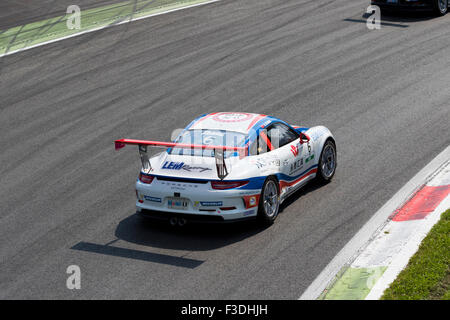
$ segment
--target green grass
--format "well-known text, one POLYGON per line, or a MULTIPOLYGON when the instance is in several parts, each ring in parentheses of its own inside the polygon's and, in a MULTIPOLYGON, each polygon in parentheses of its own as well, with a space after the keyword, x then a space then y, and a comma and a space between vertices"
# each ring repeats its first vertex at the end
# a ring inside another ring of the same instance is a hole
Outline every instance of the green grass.
POLYGON ((186 6, 206 2, 206 0, 139 0, 135 1, 126 1, 111 5, 85 10, 81 9, 81 30, 69 30, 67 27, 67 20, 71 15, 64 12, 61 16, 41 21, 31 23, 23 26, 19 26, 4 30, 0 30, 0 54, 3 54, 35 45, 40 43, 57 39, 79 33, 85 31, 116 24, 122 21, 140 17, 186 6))
POLYGON ((434 226, 430 232, 422 242, 417 252, 410 260, 407 267, 401 272, 397 278, 385 292, 381 300, 450 300, 450 209, 443 213, 439 222, 434 226))

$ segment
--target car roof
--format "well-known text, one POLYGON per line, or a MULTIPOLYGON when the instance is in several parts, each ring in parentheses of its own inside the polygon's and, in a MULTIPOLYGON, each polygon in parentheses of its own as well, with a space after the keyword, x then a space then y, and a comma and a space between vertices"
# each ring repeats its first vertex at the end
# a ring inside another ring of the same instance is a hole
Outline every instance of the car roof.
POLYGON ((198 129, 221 130, 225 130, 238 132, 248 134, 252 128, 265 127, 275 121, 282 121, 276 118, 262 114, 249 113, 243 112, 215 112, 217 113, 204 114, 196 119, 186 128, 187 130, 198 129))

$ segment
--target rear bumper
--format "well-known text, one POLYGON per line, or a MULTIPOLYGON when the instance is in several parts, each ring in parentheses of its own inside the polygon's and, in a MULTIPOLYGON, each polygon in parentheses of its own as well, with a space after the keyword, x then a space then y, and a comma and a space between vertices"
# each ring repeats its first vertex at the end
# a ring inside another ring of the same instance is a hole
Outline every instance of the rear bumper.
POLYGON ((187 213, 165 212, 145 209, 137 210, 137 214, 142 217, 148 219, 162 221, 168 221, 173 218, 181 219, 185 219, 187 223, 192 224, 210 224, 231 223, 257 219, 256 216, 243 217, 231 219, 225 219, 219 215, 192 214, 187 213))
POLYGON ((221 221, 245 219, 249 217, 255 217, 257 213, 259 196, 261 191, 259 189, 253 190, 232 189, 228 190, 213 190, 209 184, 176 182, 164 181, 156 179, 150 184, 143 184, 138 180, 136 183, 136 193, 137 197, 136 204, 137 212, 143 212, 147 214, 156 212, 159 214, 151 214, 161 218, 181 215, 192 220, 208 220, 221 221), (169 204, 174 198, 182 200, 187 204, 184 208, 174 208, 169 204), (251 205, 246 203, 246 199, 254 199, 251 205))
POLYGON ((389 0, 375 0, 370 2, 372 3, 370 4, 379 6, 382 9, 403 10, 408 11, 428 11, 433 9, 433 6, 432 1, 419 0, 415 1, 398 0, 398 2, 396 3, 391 3, 387 1, 389 0))

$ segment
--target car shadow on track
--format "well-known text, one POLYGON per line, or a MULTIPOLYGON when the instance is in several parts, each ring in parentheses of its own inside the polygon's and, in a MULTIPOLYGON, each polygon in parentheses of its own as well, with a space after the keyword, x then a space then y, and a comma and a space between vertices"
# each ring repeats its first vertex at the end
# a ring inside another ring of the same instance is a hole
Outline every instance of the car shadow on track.
POLYGON ((286 199, 280 207, 279 215, 280 214, 282 214, 284 210, 288 208, 291 204, 310 193, 325 186, 326 185, 331 182, 320 182, 315 179, 310 182, 306 185, 295 192, 286 199))
MULTIPOLYGON (((192 259, 186 257, 124 247, 115 243, 122 240, 130 244, 140 245, 157 250, 207 251, 216 249, 245 240, 267 230, 269 226, 261 224, 256 219, 228 224, 188 224, 183 227, 171 227, 168 222, 149 220, 135 213, 120 221, 115 230, 116 239, 106 244, 99 244, 81 241, 70 248, 74 250, 144 261, 193 269, 201 265, 205 261, 192 259)), ((316 181, 312 181, 289 197, 280 207, 280 216, 288 206, 309 193, 321 188, 325 185, 316 181)))
POLYGON ((167 222, 148 220, 142 217, 137 214, 133 214, 120 222, 115 231, 115 235, 118 239, 137 244, 151 247, 175 250, 200 251, 205 251, 212 250, 232 244, 253 236, 266 229, 266 227, 251 220, 229 224, 188 224, 183 227, 173 227, 167 222))
POLYGON ((100 244, 82 241, 71 247, 74 250, 131 259, 186 268, 193 269, 201 265, 205 261, 189 258, 182 256, 156 252, 162 250, 203 251, 212 250, 230 245, 230 244, 241 241, 258 233, 267 228, 252 221, 234 223, 233 225, 228 224, 198 225, 187 225, 183 227, 172 227, 167 223, 148 220, 136 214, 134 214, 122 220, 116 228, 115 233, 116 239, 106 244, 100 244), (121 240, 133 244, 140 245, 155 249, 155 252, 124 247, 120 244, 116 245, 115 243, 121 240))
MULTIPOLYGON (((128 242, 151 247, 175 250, 202 251, 212 250, 232 244, 249 238, 271 227, 264 225, 256 220, 251 220, 226 224, 188 224, 181 228, 170 226, 168 222, 162 222, 145 219, 137 214, 133 214, 120 222, 116 228, 115 235, 118 239, 128 242)), ((308 184, 290 196, 280 207, 280 216, 288 206, 307 194, 316 190, 324 186, 323 183, 313 181, 308 184)))

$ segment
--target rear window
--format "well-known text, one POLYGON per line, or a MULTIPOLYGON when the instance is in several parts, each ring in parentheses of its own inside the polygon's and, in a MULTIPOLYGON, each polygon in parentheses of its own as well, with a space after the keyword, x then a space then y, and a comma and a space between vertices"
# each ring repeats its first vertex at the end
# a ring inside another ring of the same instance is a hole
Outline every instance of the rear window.
MULTIPOLYGON (((220 146, 237 147, 243 147, 246 139, 246 135, 242 133, 232 131, 222 130, 196 129, 184 131, 177 139, 175 143, 206 145, 220 146)), ((214 150, 189 149, 175 148, 177 147, 168 150, 169 154, 182 155, 200 156, 207 157, 214 157, 214 150)), ((225 152, 225 157, 237 156, 239 153, 232 151, 225 152)))

